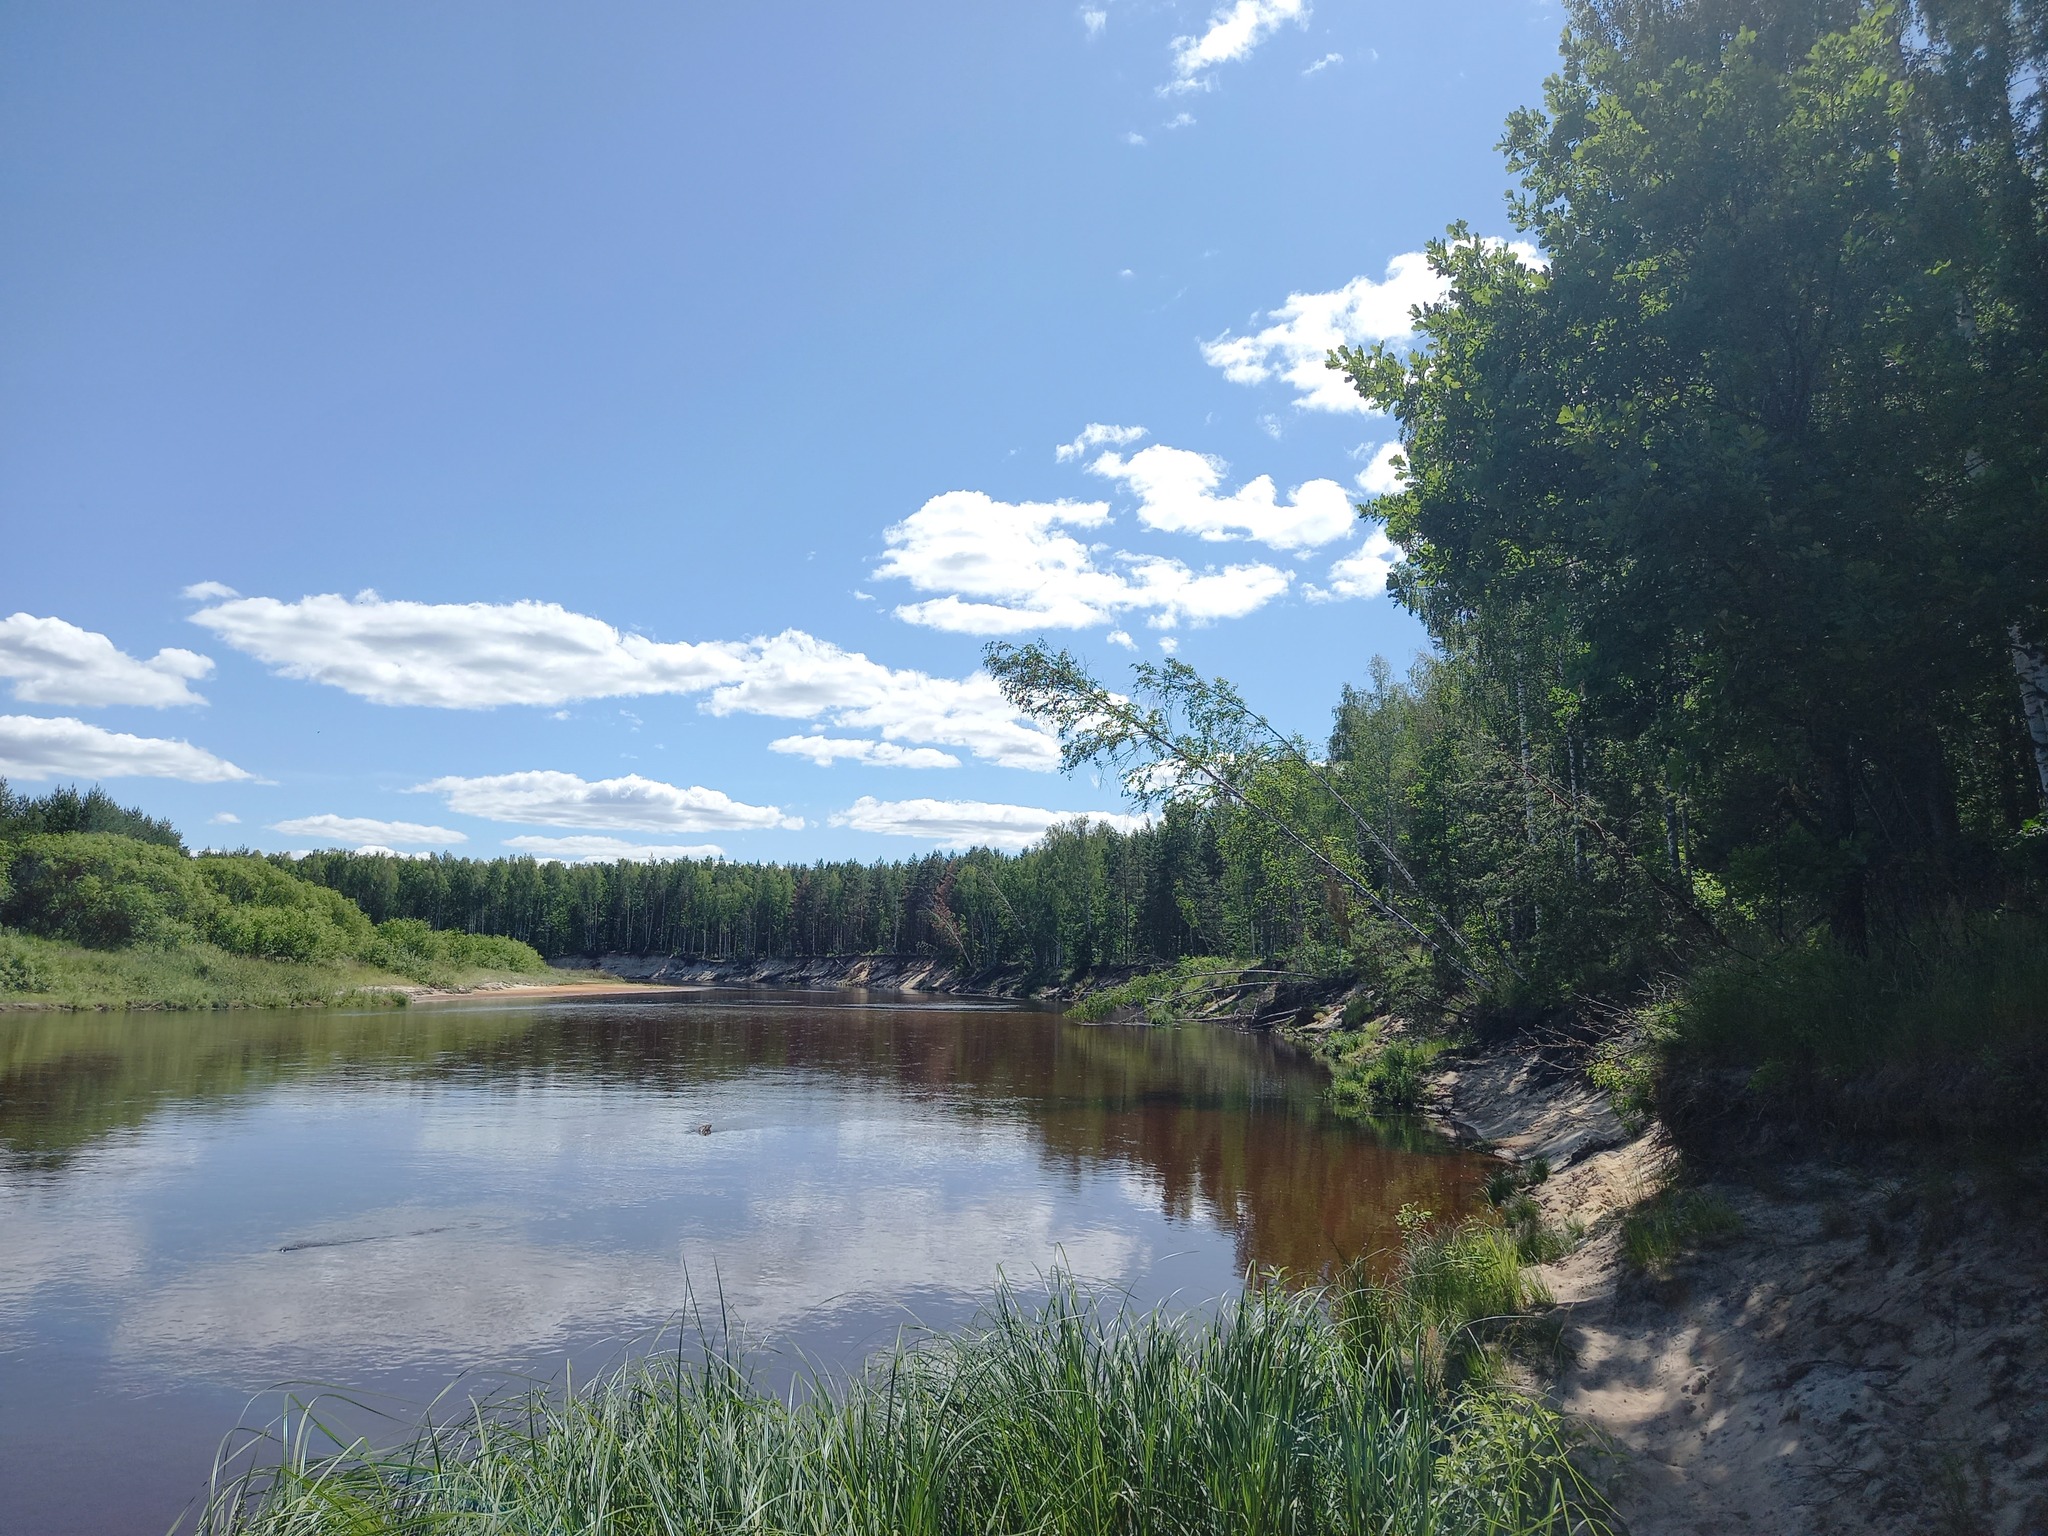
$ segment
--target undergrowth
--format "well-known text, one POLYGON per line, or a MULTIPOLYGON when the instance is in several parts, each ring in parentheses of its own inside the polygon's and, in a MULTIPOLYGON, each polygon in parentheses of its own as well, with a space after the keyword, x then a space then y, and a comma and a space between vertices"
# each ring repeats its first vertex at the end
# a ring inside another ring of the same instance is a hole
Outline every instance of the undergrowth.
POLYGON ((525 978, 525 972, 434 964, 399 971, 344 958, 298 961, 236 955, 204 942, 166 948, 92 949, 0 929, 0 1008, 205 1010, 232 1007, 291 1007, 341 1003, 386 1005, 405 1002, 408 983, 469 987, 489 980, 525 978))
POLYGON ((1653 1018, 1635 1049, 1616 1053, 1605 1068, 1627 1103, 1642 1104, 1653 1092, 1658 1110, 1681 1136, 1717 1127, 1738 1136, 1748 1123, 1820 1127, 1851 1134, 2038 1141, 2045 1127, 2038 1108, 2048 1089, 2048 920, 2018 912, 1927 925, 1857 956, 1823 939, 1788 946, 1759 959, 1738 958, 1701 970, 1653 1018))
POLYGON ((1429 1068, 1450 1041, 1388 1035, 1383 1025, 1373 1022, 1354 1032, 1340 1029, 1331 1033, 1317 1050, 1330 1064, 1332 1073, 1331 1100, 1341 1110, 1357 1114, 1414 1112, 1425 1103, 1429 1068))

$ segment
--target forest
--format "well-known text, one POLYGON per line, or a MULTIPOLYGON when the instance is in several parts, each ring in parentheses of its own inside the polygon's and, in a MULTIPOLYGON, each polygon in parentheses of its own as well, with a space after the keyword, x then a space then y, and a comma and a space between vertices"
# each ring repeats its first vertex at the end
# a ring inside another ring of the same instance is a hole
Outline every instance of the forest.
MULTIPOLYGON (((2048 846, 2048 183, 2042 88, 2048 16, 2039 6, 1936 0, 1905 6, 1810 0, 1770 7, 1705 0, 1686 5, 1578 4, 1542 102, 1511 117, 1500 145, 1517 185, 1509 211, 1536 258, 1456 226, 1429 248, 1447 297, 1417 312, 1415 345, 1337 350, 1328 363, 1400 427, 1399 489, 1363 505, 1399 547, 1390 594, 1425 624, 1433 647, 1404 673, 1380 660, 1335 702, 1327 734, 1281 731, 1226 682, 1169 661, 1105 681, 1045 642, 990 646, 986 663, 1018 709, 1058 727, 1068 769, 1112 772, 1155 819, 1131 833, 1075 822, 1017 856, 983 849, 875 864, 553 863, 321 853, 269 865, 343 897, 367 922, 514 939, 552 958, 617 950, 733 959, 908 952, 1047 982, 1204 955, 1253 960, 1369 985, 1386 1008, 1527 1020, 1673 1005, 1753 1056, 1771 1019, 1917 1017, 1915 1003, 1974 975, 2006 1043, 2038 1039, 2048 846)), ((163 824, 38 826, 25 801, 9 812, 21 837, 102 833, 176 843, 163 824)), ((194 921, 230 938, 226 908, 193 898, 194 921)))
POLYGON ((545 866, 318 858, 303 868, 378 914, 515 934, 549 954, 612 948, 736 956, 908 949, 1061 976, 1099 965, 1223 953, 1364 979, 1388 1004, 1520 1020, 1660 1007, 1749 1062, 1793 1039, 1822 1064, 1874 1050, 2042 1064, 2048 800, 2048 9, 1982 0, 1602 3, 1572 6, 1559 69, 1503 133, 1513 223, 1538 256, 1456 226, 1428 249, 1448 296, 1417 313, 1415 344, 1337 350, 1328 363, 1400 427, 1399 489, 1364 505, 1400 550, 1390 592, 1426 625, 1434 649, 1403 676, 1381 662, 1338 702, 1326 741, 1277 730, 1224 681, 1168 661, 1107 682, 1045 642, 990 647, 988 665, 1019 708, 1059 727, 1069 769, 1112 770, 1159 819, 1135 834, 1065 827, 1019 858, 980 852, 871 867, 545 866))

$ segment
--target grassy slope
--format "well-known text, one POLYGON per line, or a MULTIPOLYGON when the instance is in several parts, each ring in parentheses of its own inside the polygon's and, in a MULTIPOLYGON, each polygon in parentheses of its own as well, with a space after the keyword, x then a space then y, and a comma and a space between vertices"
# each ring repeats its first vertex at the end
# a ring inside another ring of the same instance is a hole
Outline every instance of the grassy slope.
MULTIPOLYGON (((237 956, 206 943, 196 943, 169 949, 91 949, 13 932, 0 932, 0 983, 0 1009, 201 1009, 292 1006, 401 1000, 419 981, 356 960, 294 962, 237 956)), ((510 972, 453 969, 427 973, 424 984, 447 989, 496 982, 532 982, 542 978, 510 972)))

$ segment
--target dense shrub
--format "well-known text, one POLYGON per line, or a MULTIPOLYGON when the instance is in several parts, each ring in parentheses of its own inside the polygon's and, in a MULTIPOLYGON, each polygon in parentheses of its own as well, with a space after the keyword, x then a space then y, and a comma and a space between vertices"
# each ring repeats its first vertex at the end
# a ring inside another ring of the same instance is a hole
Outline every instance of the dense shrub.
POLYGON ((8 865, 8 894, 0 916, 9 926, 91 947, 166 946, 190 941, 198 937, 217 900, 196 872, 193 861, 179 850, 118 835, 95 833, 32 834, 13 844, 8 865))
MULTIPOLYGON (((96 949, 177 948, 204 940, 233 955, 300 963, 354 959, 373 963, 417 981, 444 982, 475 969, 536 973, 545 963, 530 946, 505 938, 433 930, 423 922, 397 919, 376 928, 351 899, 335 890, 307 882, 262 857, 246 854, 188 856, 180 848, 107 832, 34 833, 0 842, 0 923, 40 936, 96 949)), ((0 990, 37 991, 26 970, 7 962, 0 990)))
POLYGON ((373 927, 355 904, 336 892, 297 879, 262 858, 250 855, 204 856, 196 862, 200 877, 221 902, 210 917, 205 935, 216 944, 235 953, 300 962, 343 957, 366 957, 375 940, 373 927))

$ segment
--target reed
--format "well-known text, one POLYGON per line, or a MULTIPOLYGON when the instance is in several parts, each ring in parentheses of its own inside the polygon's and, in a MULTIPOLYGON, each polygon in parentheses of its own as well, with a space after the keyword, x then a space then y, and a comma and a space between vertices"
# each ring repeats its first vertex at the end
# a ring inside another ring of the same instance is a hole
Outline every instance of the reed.
MULTIPOLYGON (((1601 1501, 1573 1459, 1574 1443, 1563 1422, 1533 1400, 1476 1378, 1452 1385, 1420 1363, 1427 1328, 1392 1324, 1368 1339, 1332 1295, 1258 1284, 1204 1321, 1133 1312, 1055 1275, 1043 1300, 1030 1304, 1005 1285, 967 1329, 903 1342, 848 1379, 808 1378, 783 1398, 762 1391, 741 1354, 700 1331, 696 1349, 637 1360, 576 1393, 538 1393, 472 1408, 460 1424, 431 1427, 400 1452, 283 1453, 282 1464, 227 1484, 201 1521, 201 1536, 327 1536, 331 1533, 545 1533, 931 1536, 998 1532, 1266 1536, 1378 1531, 1443 1536, 1605 1532, 1601 1501)), ((1512 1243, 1493 1257, 1513 1272, 1512 1243)), ((303 1440, 288 1423, 275 1445, 303 1440)), ((1494 1288, 1485 1305, 1516 1299, 1494 1288)))

